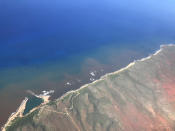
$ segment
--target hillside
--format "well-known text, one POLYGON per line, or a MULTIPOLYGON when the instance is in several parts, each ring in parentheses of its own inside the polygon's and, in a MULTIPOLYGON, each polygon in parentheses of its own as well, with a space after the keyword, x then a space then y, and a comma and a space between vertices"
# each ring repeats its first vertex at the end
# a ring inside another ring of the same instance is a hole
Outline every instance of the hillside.
POLYGON ((150 56, 144 59, 136 61, 124 68, 120 70, 106 75, 94 82, 86 85, 75 91, 69 92, 60 98, 40 107, 33 112, 21 118, 16 118, 9 127, 6 128, 7 131, 74 131, 143 131, 162 131, 166 130, 171 131, 175 131, 175 46, 171 45, 161 46, 161 50, 150 56))

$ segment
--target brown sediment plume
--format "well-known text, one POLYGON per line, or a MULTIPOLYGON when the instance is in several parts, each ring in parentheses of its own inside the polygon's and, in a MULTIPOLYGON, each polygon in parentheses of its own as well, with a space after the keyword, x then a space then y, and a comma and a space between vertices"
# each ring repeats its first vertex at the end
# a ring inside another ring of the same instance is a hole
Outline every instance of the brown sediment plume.
POLYGON ((23 115, 24 109, 25 111, 26 104, 28 100, 27 96, 22 102, 21 104, 16 111, 17 112, 12 113, 10 117, 8 119, 6 123, 2 128, 2 131, 6 131, 5 130, 8 125, 9 127, 11 123, 16 117, 22 117, 23 115))
MULTIPOLYGON (((175 118, 175 111, 173 106, 174 100, 174 92, 175 64, 175 45, 168 45, 161 47, 161 49, 154 54, 146 58, 132 62, 132 63, 116 72, 110 73, 91 83, 83 86, 81 88, 67 93, 58 99, 47 105, 43 104, 37 114, 37 117, 33 117, 32 121, 37 125, 39 123, 43 125, 46 131, 51 129, 71 131, 82 130, 90 130, 104 131, 109 130, 113 131, 117 130, 124 131, 157 130, 162 131, 166 130, 173 131, 175 126, 174 122, 175 118)), ((30 122, 30 121, 19 127, 14 128, 24 130, 28 127, 35 131, 35 128, 30 122)))
MULTIPOLYGON (((28 101, 28 100, 27 96, 22 102, 21 104, 16 111, 17 112, 12 113, 11 115, 8 119, 5 125, 1 128, 3 130, 1 131, 5 131, 6 127, 10 126, 11 122, 16 118, 19 117, 23 117, 23 113, 25 109, 27 101, 28 101)), ((47 104, 50 100, 49 101, 50 95, 42 95, 44 94, 37 95, 33 92, 29 90, 26 92, 30 93, 30 94, 42 99, 43 99, 44 102, 42 103, 38 106, 32 109, 28 114, 31 112, 35 111, 37 109, 42 105, 47 104)))

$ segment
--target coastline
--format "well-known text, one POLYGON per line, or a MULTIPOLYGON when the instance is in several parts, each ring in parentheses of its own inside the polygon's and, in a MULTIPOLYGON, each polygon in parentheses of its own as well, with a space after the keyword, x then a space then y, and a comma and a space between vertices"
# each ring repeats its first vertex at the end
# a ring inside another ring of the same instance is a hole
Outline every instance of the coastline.
POLYGON ((5 124, 1 129, 3 131, 5 131, 6 127, 10 125, 13 120, 17 117, 22 117, 23 115, 24 110, 26 106, 26 104, 28 100, 27 96, 22 102, 16 111, 17 112, 13 112, 10 116, 5 124))
POLYGON ((43 105, 44 105, 50 102, 49 97, 50 99, 50 95, 44 96, 45 95, 41 96, 35 96, 42 99, 43 99, 44 102, 42 103, 38 106, 37 106, 31 110, 26 114, 22 116, 21 117, 25 116, 31 113, 42 106, 43 105))
MULTIPOLYGON (((55 101, 60 100, 65 98, 63 97, 65 97, 71 93, 79 93, 79 91, 89 86, 90 85, 94 84, 103 80, 107 77, 111 75, 117 74, 135 65, 137 63, 135 62, 141 61, 141 62, 152 58, 153 56, 157 55, 162 51, 164 47, 171 46, 175 46, 174 44, 167 44, 165 45, 160 45, 160 49, 159 49, 152 54, 147 57, 143 58, 139 60, 135 60, 129 64, 125 67, 111 73, 108 73, 102 76, 98 79, 90 83, 86 84, 82 86, 78 89, 74 90, 71 90, 61 96, 60 98, 54 100, 57 100, 55 101)), ((5 131, 5 128, 10 125, 13 120, 19 115, 21 117, 23 117, 23 115, 22 115, 25 108, 25 106, 27 102, 28 99, 26 97, 25 100, 23 100, 21 104, 15 113, 12 113, 12 114, 9 118, 5 125, 2 127, 2 131, 5 131)), ((31 94, 39 98, 41 98, 45 101, 42 104, 34 108, 28 113, 26 115, 34 111, 39 108, 43 105, 48 104, 46 103, 50 102, 49 97, 50 99, 50 95, 37 95, 31 91, 29 91, 31 94)))
POLYGON ((43 99, 44 103, 43 101, 42 105, 48 103, 50 100, 49 101, 50 95, 48 95, 55 92, 53 90, 49 91, 43 91, 43 94, 38 95, 33 92, 30 90, 27 91, 27 92, 32 95, 38 98, 39 98, 43 99))
POLYGON ((106 73, 106 74, 102 76, 98 79, 90 83, 86 84, 82 86, 78 89, 69 91, 59 98, 57 100, 65 99, 63 98, 65 97, 71 93, 75 93, 78 92, 84 88, 88 87, 89 85, 94 84, 103 80, 107 77, 111 75, 114 75, 119 73, 125 70, 126 70, 131 67, 135 65, 137 61, 138 63, 139 61, 142 62, 146 60, 150 59, 154 56, 160 54, 158 53, 162 52, 163 48, 169 46, 175 46, 175 44, 164 44, 160 45, 160 48, 152 54, 150 54, 150 55, 146 57, 141 59, 135 60, 134 61, 130 63, 126 66, 116 71, 110 73, 106 73))
MULTIPOLYGON (((27 104, 28 99, 26 96, 25 98, 21 103, 19 107, 17 108, 16 112, 14 112, 12 113, 3 127, 1 127, 1 130, 3 131, 7 131, 5 130, 6 128, 6 127, 10 126, 11 122, 17 117, 21 117, 26 116, 24 115, 23 114, 23 113, 26 107, 26 102, 27 104)), ((36 96, 38 98, 39 98, 43 99, 43 103, 42 103, 38 106, 34 108, 28 113, 26 115, 30 113, 34 111, 40 107, 41 106, 48 103, 50 100, 49 101, 50 95, 46 94, 48 95, 40 94, 41 95, 37 95, 33 92, 32 91, 28 91, 30 94, 36 96)))

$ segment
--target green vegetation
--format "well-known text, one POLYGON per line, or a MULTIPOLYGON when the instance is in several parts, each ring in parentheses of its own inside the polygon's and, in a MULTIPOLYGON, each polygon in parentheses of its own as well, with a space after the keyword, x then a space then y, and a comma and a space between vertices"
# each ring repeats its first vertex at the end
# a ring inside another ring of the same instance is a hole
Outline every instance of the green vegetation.
POLYGON ((48 106, 56 105, 56 101, 49 101, 51 102, 47 103, 48 106))
POLYGON ((69 96, 70 98, 73 94, 71 91, 70 93, 65 95, 61 100, 63 102, 68 99, 69 99, 69 96))
POLYGON ((35 123, 33 121, 33 117, 37 115, 39 110, 35 110, 35 111, 24 117, 21 117, 23 118, 18 117, 13 120, 11 125, 7 127, 6 126, 6 131, 15 131, 18 129, 16 128, 23 127, 25 125, 30 124, 34 126, 35 126, 35 123))

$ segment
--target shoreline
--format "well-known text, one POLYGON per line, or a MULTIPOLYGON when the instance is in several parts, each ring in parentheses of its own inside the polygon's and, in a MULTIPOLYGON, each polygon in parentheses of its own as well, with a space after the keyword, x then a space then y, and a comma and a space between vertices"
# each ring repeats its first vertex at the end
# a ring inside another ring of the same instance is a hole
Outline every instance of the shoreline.
MULTIPOLYGON (((110 73, 106 73, 106 74, 102 76, 98 79, 90 83, 85 84, 83 85, 79 88, 75 90, 71 90, 67 92, 60 97, 56 99, 55 100, 55 101, 60 100, 65 98, 63 97, 65 97, 71 93, 75 93, 78 92, 79 94, 79 91, 87 87, 92 84, 94 84, 105 79, 107 77, 111 75, 117 74, 125 70, 126 70, 136 64, 136 62, 137 62, 141 61, 140 62, 150 59, 154 56, 160 54, 158 53, 162 52, 163 48, 169 46, 175 46, 174 44, 167 44, 163 45, 160 45, 160 48, 152 54, 151 54, 148 56, 144 58, 138 60, 134 60, 134 61, 130 63, 126 66, 116 71, 110 73)), ((27 102, 28 98, 24 99, 26 100, 23 100, 21 104, 15 113, 11 113, 13 114, 8 118, 8 120, 5 124, 1 129, 3 130, 1 131, 5 131, 5 128, 10 125, 10 124, 18 115, 19 113, 21 118, 22 117, 24 116, 20 114, 22 114, 25 108, 25 106, 27 102), (23 111, 22 110, 23 108, 23 111)), ((46 103, 50 102, 49 97, 50 99, 50 95, 46 95, 42 94, 41 95, 37 95, 33 92, 29 90, 28 92, 35 96, 44 100, 45 101, 38 106, 34 108, 28 113, 26 115, 32 112, 37 109, 43 105, 48 104, 46 103)))
POLYGON ((24 109, 25 111, 27 100, 28 102, 28 98, 26 96, 25 98, 21 103, 19 107, 17 108, 16 112, 13 112, 10 116, 7 121, 4 125, 5 126, 1 127, 1 129, 2 131, 7 131, 5 130, 6 128, 6 127, 10 126, 11 122, 17 117, 23 117, 37 109, 41 106, 46 104, 51 101, 49 100, 50 96, 50 95, 47 94, 47 95, 42 94, 38 95, 33 92, 29 90, 28 93, 29 93, 34 96, 38 98, 39 98, 43 99, 43 103, 42 103, 38 106, 34 108, 29 112, 27 114, 23 115, 24 109))
POLYGON ((26 96, 25 98, 21 103, 19 107, 17 108, 16 112, 13 112, 10 116, 5 124, 1 129, 3 131, 5 131, 6 127, 8 127, 11 123, 16 117, 22 117, 23 115, 24 110, 26 106, 26 104, 28 100, 28 99, 26 96))
POLYGON ((63 99, 63 98, 71 93, 75 93, 78 92, 84 88, 88 87, 89 85, 94 84, 100 81, 105 80, 103 79, 111 75, 117 74, 125 70, 126 70, 136 64, 136 62, 140 62, 138 61, 142 62, 146 60, 150 59, 154 56, 159 54, 161 51, 162 53, 162 51, 164 47, 168 47, 175 46, 175 44, 164 44, 160 45, 160 48, 153 53, 144 58, 136 60, 134 60, 134 61, 130 63, 126 66, 116 71, 110 73, 106 73, 106 74, 102 76, 98 79, 90 83, 86 84, 75 90, 71 90, 61 96, 61 97, 55 100, 59 100, 63 99))
POLYGON ((48 94, 53 93, 55 92, 53 90, 49 91, 46 92, 46 94, 42 94, 38 95, 36 94, 30 90, 27 91, 27 92, 32 95, 38 98, 44 99, 42 100, 45 101, 41 104, 48 103, 50 101, 50 99, 49 101, 50 95, 48 94))
POLYGON ((43 99, 43 102, 39 105, 35 107, 26 114, 22 116, 22 117, 27 115, 34 111, 43 105, 44 105, 50 102, 49 98, 52 96, 48 95, 54 92, 53 90, 47 91, 46 91, 42 94, 38 95, 33 92, 30 90, 28 90, 28 94, 29 93, 34 96, 38 98, 43 99), (46 94, 45 95, 45 93, 46 93, 46 94))

